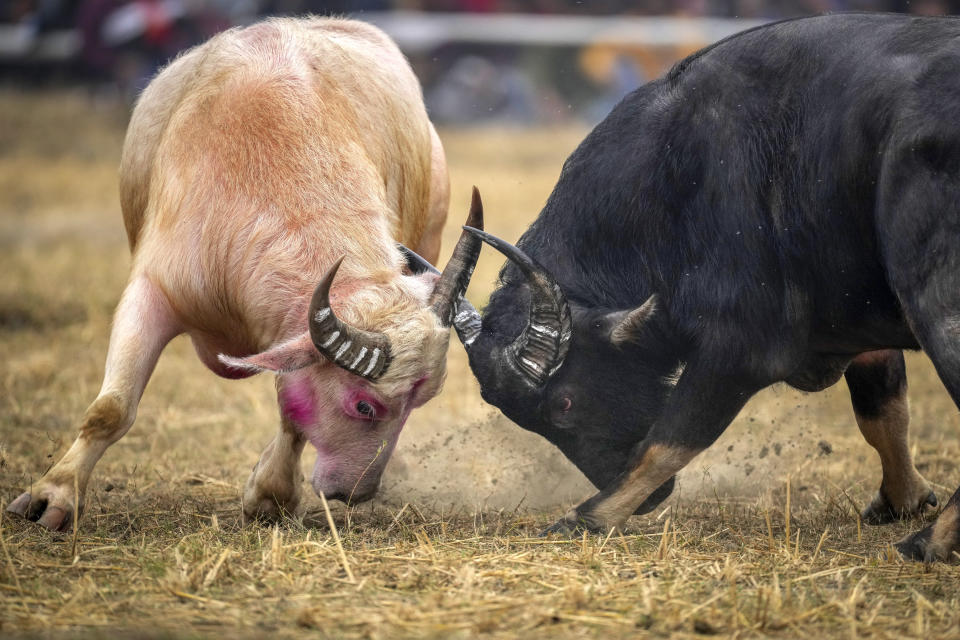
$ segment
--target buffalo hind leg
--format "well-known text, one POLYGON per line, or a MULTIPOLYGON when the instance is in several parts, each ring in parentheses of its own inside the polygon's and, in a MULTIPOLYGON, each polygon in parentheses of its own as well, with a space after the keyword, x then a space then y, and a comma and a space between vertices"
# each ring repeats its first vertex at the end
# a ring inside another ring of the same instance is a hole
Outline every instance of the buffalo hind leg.
POLYGON ((934 523, 904 539, 896 544, 896 548, 904 557, 918 561, 930 562, 949 559, 952 554, 960 557, 960 488, 958 488, 946 505, 944 510, 934 523))
POLYGON ((699 453, 713 443, 733 420, 751 396, 767 384, 748 382, 748 378, 702 371, 691 361, 684 370, 661 415, 644 440, 637 445, 625 470, 598 493, 573 509, 543 532, 571 535, 581 531, 604 532, 624 524, 628 517, 638 511, 647 513, 668 496, 675 475, 699 453))
MULTIPOLYGON (((957 231, 960 225, 960 183, 955 168, 960 165, 960 150, 943 143, 944 135, 960 133, 951 101, 929 100, 924 104, 926 128, 919 132, 911 129, 909 135, 893 136, 889 144, 890 152, 885 160, 877 218, 882 251, 890 281, 915 337, 931 361, 955 404, 960 408, 960 290, 957 286, 957 275, 960 271, 960 253, 957 249, 957 231)), ((959 552, 960 499, 955 493, 934 524, 899 542, 896 548, 907 558, 929 562, 949 559, 954 552, 959 552)), ((945 85, 942 81, 949 73, 926 77, 916 89, 930 96, 940 96, 945 85)))
MULTIPOLYGON (((960 327, 955 316, 940 316, 944 319, 931 321, 931 315, 922 314, 926 321, 914 319, 914 327, 921 344, 933 363, 941 379, 956 405, 960 407, 960 327)), ((896 544, 898 551, 908 559, 927 562, 943 561, 960 552, 960 488, 958 488, 934 523, 918 532, 907 537, 896 544)), ((956 300, 956 308, 960 308, 960 300, 956 300)), ((942 298, 937 301, 938 306, 943 302, 942 298)), ((938 288, 940 292, 947 288, 938 288)))
POLYGON ((882 481, 876 496, 862 514, 863 520, 870 524, 884 524, 919 514, 928 506, 937 506, 937 499, 927 482, 916 469, 908 445, 909 410, 906 393, 907 387, 905 366, 902 352, 897 350, 883 350, 861 354, 851 362, 845 373, 858 426, 865 439, 879 454, 882 467, 882 481))
MULTIPOLYGON (((960 408, 960 324, 956 315, 945 313, 940 305, 952 303, 960 310, 960 299, 944 300, 945 296, 938 296, 935 300, 928 295, 911 299, 910 303, 919 303, 917 307, 907 308, 915 314, 911 319, 919 341, 934 365, 940 378, 956 405, 960 408)), ((896 544, 898 551, 908 559, 927 562, 943 561, 960 552, 960 488, 958 488, 934 523, 918 532, 907 537, 896 544)), ((953 289, 931 283, 932 287, 939 293, 953 289)), ((938 280, 944 274, 935 274, 938 280)))
POLYGON ((143 275, 132 279, 125 290, 115 314, 110 340, 103 383, 99 395, 86 411, 77 438, 64 456, 24 493, 10 503, 7 510, 56 531, 69 530, 72 526, 75 508, 77 517, 82 513, 86 488, 93 468, 108 447, 122 437, 133 423, 140 398, 163 348, 180 331, 163 293, 143 275))
POLYGON ((300 469, 300 461, 305 442, 304 437, 284 415, 281 420, 280 431, 266 447, 246 483, 242 498, 242 508, 244 523, 255 521, 277 521, 283 517, 292 515, 300 502, 303 478, 300 469))

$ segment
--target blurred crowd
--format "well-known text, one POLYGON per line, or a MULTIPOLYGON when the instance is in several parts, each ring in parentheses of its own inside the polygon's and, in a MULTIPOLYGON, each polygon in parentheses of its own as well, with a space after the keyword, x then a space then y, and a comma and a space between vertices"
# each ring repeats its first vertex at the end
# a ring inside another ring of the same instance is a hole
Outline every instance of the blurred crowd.
MULTIPOLYGON (((250 23, 265 15, 337 14, 342 15, 396 11, 454 14, 501 14, 711 17, 767 20, 835 11, 888 11, 925 15, 960 14, 960 0, 410 0, 0 0, 0 80, 14 76, 15 82, 44 81, 51 77, 111 90, 130 102, 159 68, 180 51, 230 26, 250 23), (62 35, 59 52, 36 56, 46 35, 62 35)), ((562 119, 574 114, 595 121, 629 90, 663 71, 670 63, 697 48, 685 45, 657 50, 610 46, 601 42, 575 47, 532 48, 454 43, 442 44, 432 51, 407 52, 423 83, 432 118, 442 123, 464 123, 495 119, 525 122, 562 119)))
POLYGON ((392 11, 399 10, 432 12, 511 13, 595 15, 672 15, 762 18, 772 19, 833 11, 886 11, 927 15, 960 13, 960 0, 2 0, 0 4, 0 23, 32 23, 39 29, 69 27, 94 14, 109 13, 127 5, 135 5, 156 16, 188 20, 208 18, 215 15, 226 22, 261 15, 296 14, 346 14, 367 11, 392 11))

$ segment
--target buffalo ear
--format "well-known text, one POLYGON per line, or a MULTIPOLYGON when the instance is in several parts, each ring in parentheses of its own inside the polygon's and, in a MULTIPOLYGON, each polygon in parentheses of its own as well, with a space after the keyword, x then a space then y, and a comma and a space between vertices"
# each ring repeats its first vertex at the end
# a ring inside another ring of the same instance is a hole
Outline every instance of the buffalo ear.
POLYGON ((611 327, 610 338, 614 345, 619 346, 638 341, 644 326, 657 310, 656 294, 649 297, 641 306, 631 310, 619 311, 608 314, 607 318, 611 327))
POLYGON ((316 363, 322 357, 315 347, 308 331, 299 336, 274 346, 263 352, 244 357, 235 357, 219 354, 218 359, 227 366, 247 372, 258 373, 266 370, 281 373, 297 370, 316 363))

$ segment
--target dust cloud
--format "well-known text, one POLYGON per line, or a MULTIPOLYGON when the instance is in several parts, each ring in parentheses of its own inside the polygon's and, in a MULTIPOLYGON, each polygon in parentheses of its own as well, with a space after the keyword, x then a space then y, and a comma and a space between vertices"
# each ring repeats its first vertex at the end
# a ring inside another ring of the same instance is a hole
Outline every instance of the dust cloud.
MULTIPOLYGON (((441 425, 429 419, 411 422, 385 472, 379 500, 391 504, 410 502, 439 509, 462 508, 511 509, 518 507, 540 511, 566 509, 594 493, 597 489, 548 441, 515 425, 490 406, 484 416, 469 423, 441 425)), ((711 499, 718 496, 752 499, 774 486, 781 487, 787 476, 807 469, 825 473, 849 462, 850 447, 861 462, 870 462, 849 408, 846 427, 843 406, 845 388, 829 394, 804 394, 779 385, 758 395, 718 440, 680 473, 673 499, 711 499), (835 455, 834 446, 845 451, 835 455)), ((875 479, 870 475, 868 484, 879 480, 879 464, 875 479)))

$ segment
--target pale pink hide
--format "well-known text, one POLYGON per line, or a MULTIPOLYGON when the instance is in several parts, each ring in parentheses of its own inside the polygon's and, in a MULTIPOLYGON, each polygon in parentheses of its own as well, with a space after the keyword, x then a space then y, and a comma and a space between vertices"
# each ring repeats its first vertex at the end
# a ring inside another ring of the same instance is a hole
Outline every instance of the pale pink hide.
POLYGON ((87 411, 76 442, 51 470, 8 507, 52 529, 69 529, 73 508, 81 508, 89 474, 102 453, 131 427, 143 389, 165 344, 179 333, 189 333, 201 360, 218 375, 240 378, 263 369, 278 371, 277 388, 281 414, 280 432, 266 449, 243 491, 245 516, 277 516, 296 507, 300 496, 299 455, 308 439, 319 451, 313 475, 313 489, 330 497, 368 499, 376 490, 381 474, 410 411, 438 393, 445 374, 448 332, 426 306, 436 276, 404 275, 403 260, 394 243, 400 241, 435 263, 449 195, 443 151, 428 120, 417 80, 397 48, 383 33, 363 23, 337 19, 276 19, 241 30, 229 31, 179 57, 156 77, 141 96, 126 135, 120 176, 121 203, 134 260, 130 281, 115 314, 102 391, 87 411), (385 333, 391 339, 393 361, 384 376, 375 383, 331 365, 313 347, 307 332, 307 308, 316 283, 340 256, 346 256, 331 290, 331 305, 341 319, 359 328, 385 333), (357 411, 360 400, 377 410, 375 420, 357 411), (74 477, 79 481, 81 505, 74 505, 74 477))

